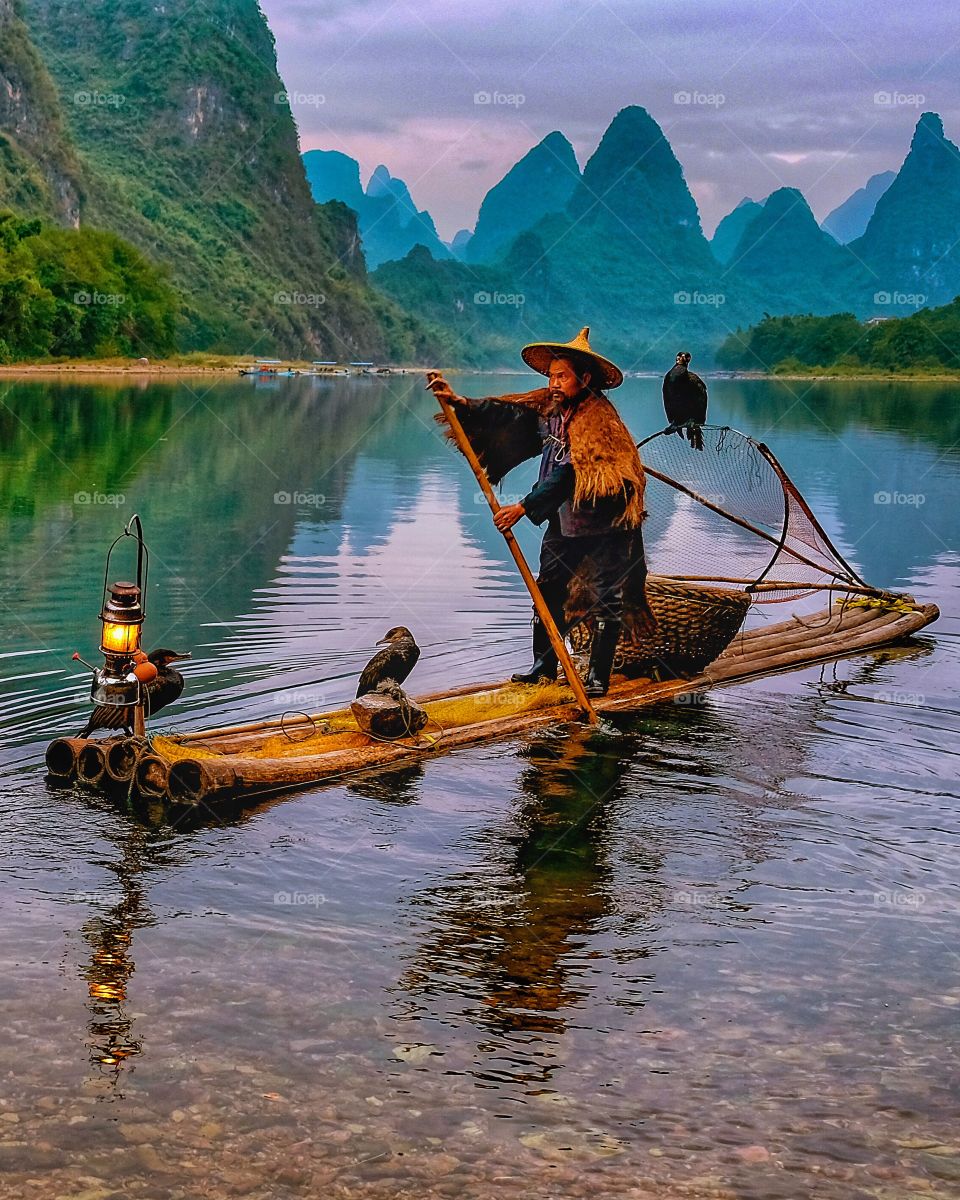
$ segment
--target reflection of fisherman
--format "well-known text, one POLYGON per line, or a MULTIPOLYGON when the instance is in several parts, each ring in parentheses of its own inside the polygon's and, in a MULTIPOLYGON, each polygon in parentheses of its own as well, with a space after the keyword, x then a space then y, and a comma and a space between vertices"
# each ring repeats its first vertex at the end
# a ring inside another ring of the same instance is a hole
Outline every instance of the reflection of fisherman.
MULTIPOLYGON (((538 583, 550 611, 561 629, 590 616, 596 625, 586 686, 588 695, 603 695, 608 687, 617 643, 624 621, 631 636, 649 629, 652 619, 644 594, 646 570, 641 531, 645 477, 639 455, 627 428, 602 390, 619 386, 624 376, 614 364, 590 349, 586 327, 571 343, 534 343, 523 348, 523 360, 550 380, 546 389, 473 401, 455 395, 439 375, 428 385, 459 406, 464 429, 491 481, 497 483, 515 464, 542 452, 538 483, 520 502, 502 507, 493 520, 504 533, 525 515, 536 524, 548 523, 542 546, 538 583)), ((533 668, 512 677, 520 683, 556 678, 557 659, 542 621, 535 614, 533 628, 533 668)))

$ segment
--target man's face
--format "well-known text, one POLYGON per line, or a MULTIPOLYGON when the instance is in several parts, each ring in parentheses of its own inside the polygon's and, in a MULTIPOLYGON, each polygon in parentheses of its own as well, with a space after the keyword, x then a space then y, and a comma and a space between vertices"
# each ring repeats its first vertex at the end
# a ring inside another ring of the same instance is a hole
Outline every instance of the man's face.
POLYGON ((567 359, 557 358, 551 362, 549 372, 549 381, 548 385, 551 397, 555 401, 560 402, 574 398, 582 389, 590 379, 589 373, 584 373, 582 379, 578 377, 572 365, 567 359))

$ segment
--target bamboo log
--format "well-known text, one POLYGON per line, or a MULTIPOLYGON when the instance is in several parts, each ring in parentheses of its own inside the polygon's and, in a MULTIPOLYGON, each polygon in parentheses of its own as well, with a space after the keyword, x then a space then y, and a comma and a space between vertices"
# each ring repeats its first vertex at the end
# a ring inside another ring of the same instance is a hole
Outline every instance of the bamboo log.
MULTIPOLYGON (((170 767, 166 790, 166 795, 171 802, 187 806, 195 806, 218 795, 251 790, 246 781, 233 767, 214 760, 200 759, 178 760, 170 767)), ((271 782, 278 782, 277 760, 263 760, 263 765, 272 768, 268 772, 271 782)), ((254 760, 233 758, 232 762, 245 764, 254 760)), ((295 767, 290 778, 298 778, 295 767)), ((314 761, 314 773, 319 769, 314 761)), ((299 760, 284 760, 295 762, 299 760)))
MULTIPOLYGON (((437 749, 426 745, 411 747, 395 743, 375 743, 368 747, 338 751, 320 756, 293 757, 277 760, 242 757, 180 760, 171 766, 168 794, 178 804, 199 804, 242 791, 253 792, 274 791, 337 779, 365 771, 429 756, 437 749)), ((572 719, 577 715, 577 704, 572 703, 519 715, 496 718, 446 731, 441 746, 446 749, 520 731, 534 726, 572 719)))
POLYGON ((738 633, 727 647, 715 661, 725 660, 736 655, 753 654, 772 647, 784 647, 800 642, 806 642, 811 635, 819 637, 830 636, 841 631, 856 629, 877 621, 884 610, 856 608, 843 611, 836 608, 829 610, 821 610, 804 618, 794 617, 791 621, 771 626, 765 626, 738 633))
POLYGON ((841 614, 839 609, 819 612, 810 616, 808 624, 802 619, 793 620, 786 628, 778 626, 765 630, 756 630, 737 635, 717 659, 730 657, 738 653, 754 653, 772 646, 785 646, 798 642, 806 642, 812 637, 831 636, 846 629, 855 629, 876 621, 882 610, 857 608, 841 614))
MULTIPOLYGON (((292 732, 305 726, 291 724, 290 719, 272 718, 266 720, 181 734, 174 738, 178 744, 183 745, 199 742, 206 748, 214 749, 220 753, 231 753, 269 734, 280 731, 282 727, 292 732)), ((466 684, 414 698, 416 703, 422 705, 438 700, 445 700, 461 696, 479 694, 479 689, 491 692, 498 690, 507 681, 493 681, 487 684, 466 684)), ((310 722, 322 723, 335 715, 341 716, 349 711, 349 702, 341 709, 309 714, 310 722)))
POLYGON ((776 591, 808 591, 827 590, 860 594, 878 597, 889 595, 885 590, 838 581, 839 577, 831 583, 775 580, 765 579, 758 583, 751 578, 714 575, 676 575, 668 578, 681 582, 697 582, 741 585, 755 592, 776 591))
MULTIPOLYGON (((175 739, 179 745, 202 743, 204 747, 226 753, 241 749, 247 744, 259 741, 262 737, 280 729, 283 718, 269 719, 179 734, 175 739)), ((498 691, 507 681, 492 681, 487 685, 465 684, 416 697, 417 702, 423 705, 439 700, 453 699, 461 696, 478 695, 498 691)), ((800 624, 794 618, 786 621, 744 632, 736 635, 737 642, 759 637, 773 637, 790 632, 800 624)), ((331 711, 309 714, 311 721, 322 721, 331 716, 331 711)), ((821 612, 814 615, 821 618, 825 615, 821 612)))
POLYGON ((722 671, 737 674, 749 672, 752 663, 762 664, 794 650, 801 650, 809 654, 812 648, 835 642, 839 637, 845 642, 859 632, 877 629, 891 620, 893 614, 859 610, 847 623, 821 623, 810 628, 801 624, 778 635, 771 634, 738 648, 729 647, 702 670, 700 678, 712 677, 712 671, 722 671))
POLYGON ((854 652, 858 649, 879 646, 897 640, 923 625, 922 619, 913 620, 909 615, 891 615, 886 619, 881 619, 858 631, 845 630, 826 639, 814 639, 807 644, 738 661, 734 660, 724 663, 717 661, 706 668, 704 675, 710 682, 743 677, 754 674, 780 671, 786 667, 800 665, 854 652))
POLYGON ((145 754, 139 760, 136 766, 134 778, 136 790, 141 795, 149 799, 159 799, 166 796, 168 787, 170 768, 166 761, 156 754, 145 754))
POLYGON ((93 786, 100 784, 105 774, 105 753, 102 743, 89 739, 78 754, 77 767, 77 776, 80 782, 93 786))
MULTIPOLYGON (((371 747, 337 751, 326 755, 272 760, 235 756, 222 759, 180 760, 170 769, 170 797, 181 803, 198 803, 235 790, 264 790, 321 781, 431 753, 427 748, 413 748, 392 744, 379 744, 371 747)), ((522 715, 498 718, 446 731, 442 746, 448 748, 562 719, 573 712, 574 705, 563 705, 522 715)), ((601 711, 621 706, 618 701, 650 703, 678 694, 710 686, 711 678, 705 673, 692 680, 671 680, 645 684, 640 697, 635 696, 636 684, 628 681, 615 686, 609 701, 597 701, 601 711)), ((739 664, 735 659, 730 665, 731 673, 751 673, 755 661, 775 662, 780 656, 768 653, 739 664)), ((808 646, 798 648, 796 653, 810 655, 808 646)), ((827 641, 845 644, 846 639, 832 638, 827 641)), ((868 629, 862 636, 867 641, 872 635, 868 629)), ((823 640, 813 637, 812 644, 823 640)))
MULTIPOLYGON (((739 631, 723 654, 733 653, 735 648, 746 642, 778 637, 791 637, 796 630, 815 629, 823 630, 831 623, 839 620, 848 621, 854 618, 855 614, 866 614, 883 610, 867 608, 860 606, 844 606, 836 605, 804 615, 792 615, 786 620, 770 624, 758 625, 751 629, 739 631)), ((912 596, 897 597, 914 603, 912 596)))
POLYGON ((133 738, 123 738, 110 744, 105 753, 105 761, 104 768, 106 777, 116 783, 129 783, 134 773, 140 749, 145 745, 144 741, 133 738))
POLYGON ((809 623, 797 622, 793 630, 776 635, 771 631, 764 637, 740 641, 736 638, 714 662, 726 661, 737 654, 742 656, 754 655, 771 650, 775 652, 790 649, 797 645, 813 644, 825 638, 848 634, 896 620, 906 615, 890 610, 857 608, 840 613, 835 609, 827 621, 824 613, 814 614, 809 623))
MULTIPOLYGON (((788 648, 808 642, 812 634, 821 638, 826 634, 854 628, 876 621, 881 610, 856 608, 841 613, 841 609, 821 610, 803 619, 794 618, 737 634, 734 640, 716 661, 725 661, 736 655, 741 656, 770 647, 788 648)), ((246 748, 253 748, 281 726, 278 718, 265 721, 184 734, 176 739, 181 746, 200 742, 205 748, 230 756, 241 755, 246 748)), ((418 697, 417 702, 422 705, 435 701, 471 695, 483 696, 496 691, 504 685, 498 681, 480 689, 476 684, 468 684, 418 697)), ((317 713, 311 718, 320 722, 331 713, 317 713)), ((610 693, 619 689, 615 679, 610 693)), ((635 690, 635 680, 625 686, 635 690)), ((599 701, 595 705, 599 711, 604 706, 599 701)))
POLYGON ((79 754, 87 743, 87 739, 75 738, 59 738, 52 741, 45 751, 45 761, 49 774, 56 779, 70 780, 74 778, 77 772, 79 754))
MULTIPOLYGON (((547 632, 552 646, 563 669, 567 680, 582 711, 591 723, 597 723, 598 718, 564 642, 533 575, 512 532, 508 530, 501 532, 534 603, 535 609, 547 632)), ((469 440, 466 436, 452 405, 442 395, 435 393, 458 447, 473 471, 492 513, 496 514, 501 506, 469 440)), ((436 373, 427 372, 428 387, 436 373)))

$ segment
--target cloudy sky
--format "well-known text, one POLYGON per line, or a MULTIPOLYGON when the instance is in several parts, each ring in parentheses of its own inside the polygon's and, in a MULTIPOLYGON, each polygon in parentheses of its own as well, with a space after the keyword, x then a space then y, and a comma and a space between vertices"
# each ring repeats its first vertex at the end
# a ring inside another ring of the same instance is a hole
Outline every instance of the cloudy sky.
POLYGON ((942 114, 948 138, 960 141, 960 11, 947 0, 876 0, 872 5, 838 0, 399 0, 260 0, 276 39, 280 71, 291 98, 303 149, 339 149, 359 160, 364 182, 379 162, 407 181, 418 205, 432 212, 443 238, 474 224, 481 197, 532 145, 556 128, 570 139, 583 166, 615 113, 629 103, 645 106, 662 127, 681 163, 707 231, 746 194, 760 200, 780 185, 799 186, 820 219, 873 173, 900 167, 919 113, 929 108, 942 114))

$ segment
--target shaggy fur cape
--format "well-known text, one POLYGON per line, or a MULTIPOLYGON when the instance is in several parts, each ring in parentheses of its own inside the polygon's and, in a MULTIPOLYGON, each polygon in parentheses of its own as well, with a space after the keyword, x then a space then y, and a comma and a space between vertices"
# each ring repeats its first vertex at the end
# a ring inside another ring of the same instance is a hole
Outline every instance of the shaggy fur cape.
MULTIPOLYGON (((639 528, 645 516, 644 503, 645 475, 635 443, 612 403, 603 393, 590 391, 579 401, 567 426, 571 461, 575 475, 574 506, 616 495, 624 496, 624 511, 613 524, 624 529, 639 528)), ((458 404, 457 415, 492 484, 496 484, 517 464, 542 452, 538 421, 558 411, 547 387, 532 391, 487 398, 498 402, 480 411, 458 404)), ((435 419, 444 426, 448 423, 442 411, 435 419)), ((483 401, 469 401, 475 406, 483 401)))

